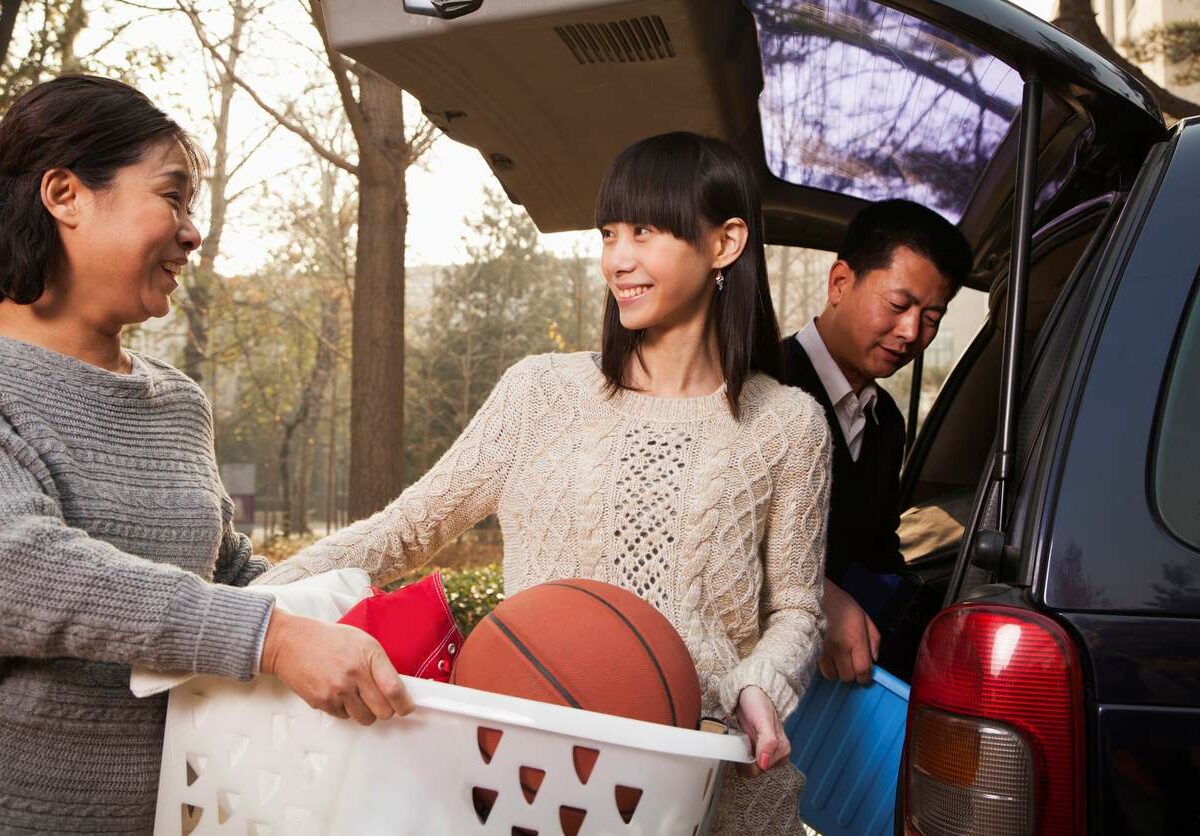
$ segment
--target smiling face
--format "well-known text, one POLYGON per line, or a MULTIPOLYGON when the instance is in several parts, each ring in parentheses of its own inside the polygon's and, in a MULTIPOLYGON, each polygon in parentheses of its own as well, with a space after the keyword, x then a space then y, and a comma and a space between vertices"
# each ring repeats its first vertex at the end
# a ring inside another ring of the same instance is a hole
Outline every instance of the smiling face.
POLYGON ((603 225, 600 230, 602 239, 601 269, 609 289, 618 304, 622 328, 633 331, 679 326, 704 321, 716 291, 714 260, 720 261, 720 230, 714 230, 704 236, 700 247, 650 225, 620 222, 603 225))
POLYGON ((110 185, 94 191, 72 176, 57 182, 48 175, 44 191, 48 205, 58 220, 64 259, 47 288, 54 303, 69 307, 94 326, 105 331, 119 330, 123 326, 168 314, 171 295, 178 286, 178 277, 190 252, 200 245, 200 235, 190 218, 188 207, 193 188, 187 157, 179 143, 172 140, 151 146, 140 161, 118 170, 110 185))
POLYGON ((894 249, 890 265, 857 277, 844 260, 836 262, 830 272, 828 305, 818 320, 818 329, 831 354, 856 392, 874 379, 889 377, 922 352, 934 340, 952 294, 952 285, 930 260, 903 245, 894 249))

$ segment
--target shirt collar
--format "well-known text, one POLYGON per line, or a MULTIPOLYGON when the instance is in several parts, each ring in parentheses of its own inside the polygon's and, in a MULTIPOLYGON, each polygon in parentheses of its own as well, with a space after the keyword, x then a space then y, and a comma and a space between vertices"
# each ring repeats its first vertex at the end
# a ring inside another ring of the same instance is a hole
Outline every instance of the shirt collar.
MULTIPOLYGON (((854 395, 851 385, 830 353, 816 326, 816 317, 808 325, 797 334, 796 338, 808 356, 832 404, 837 405, 843 401, 847 395, 854 395)), ((868 383, 855 399, 863 412, 869 407, 873 417, 876 400, 876 386, 872 383, 868 383)))

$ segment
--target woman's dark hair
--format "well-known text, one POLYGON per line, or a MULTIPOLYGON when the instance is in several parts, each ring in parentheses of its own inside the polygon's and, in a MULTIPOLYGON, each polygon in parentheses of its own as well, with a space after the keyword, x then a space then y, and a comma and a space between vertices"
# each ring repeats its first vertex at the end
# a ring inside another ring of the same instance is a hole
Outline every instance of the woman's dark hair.
POLYGON ((198 182, 202 158, 189 136, 138 90, 115 80, 86 76, 65 76, 38 85, 19 97, 0 121, 0 302, 11 300, 19 304, 31 304, 40 297, 61 253, 55 221, 40 200, 41 182, 46 171, 57 168, 69 169, 88 187, 97 191, 109 186, 119 169, 139 162, 151 146, 170 138, 180 142, 192 170, 193 182, 198 182))
MULTIPOLYGON (((738 151, 720 140, 687 132, 674 132, 643 139, 621 152, 612 164, 600 188, 596 206, 596 227, 614 223, 646 224, 700 247, 704 234, 734 217, 745 221, 749 234, 742 254, 724 269, 724 289, 716 294, 710 315, 714 318, 721 366, 730 410, 736 419, 740 414, 738 401, 745 379, 756 370, 778 378, 781 364, 779 334, 767 279, 760 197, 752 167, 738 151)), ((609 293, 604 314, 601 366, 611 393, 630 388, 627 377, 631 360, 638 355, 644 333, 622 327, 617 302, 609 293)))
POLYGON ((891 199, 873 203, 858 212, 849 224, 837 257, 847 263, 858 278, 873 270, 890 267, 897 246, 904 246, 930 261, 951 284, 952 295, 956 294, 972 271, 973 257, 970 246, 959 229, 933 210, 911 201, 900 199, 891 199))

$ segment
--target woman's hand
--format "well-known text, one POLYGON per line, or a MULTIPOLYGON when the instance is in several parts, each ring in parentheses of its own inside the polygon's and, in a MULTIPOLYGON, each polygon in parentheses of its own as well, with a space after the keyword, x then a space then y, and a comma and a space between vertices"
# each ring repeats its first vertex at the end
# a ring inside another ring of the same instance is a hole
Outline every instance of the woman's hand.
POLYGON ((405 715, 413 710, 413 705, 395 669, 377 640, 357 628, 293 615, 276 608, 270 617, 259 670, 277 676, 311 706, 339 718, 351 718, 364 726, 395 715, 405 715))
POLYGON ((774 705, 768 695, 759 686, 746 686, 740 693, 735 713, 739 724, 750 740, 755 760, 753 764, 739 764, 739 770, 743 775, 754 776, 787 759, 790 754, 790 743, 783 729, 774 705))

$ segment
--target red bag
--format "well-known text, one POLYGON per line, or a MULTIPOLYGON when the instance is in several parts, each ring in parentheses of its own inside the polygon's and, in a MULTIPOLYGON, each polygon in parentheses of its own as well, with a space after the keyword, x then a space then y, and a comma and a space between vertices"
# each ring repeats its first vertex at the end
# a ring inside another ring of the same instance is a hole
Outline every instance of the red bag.
POLYGON ((372 595, 359 602, 338 621, 360 628, 378 640, 399 673, 443 682, 449 682, 454 660, 462 645, 463 635, 454 619, 439 573, 435 572, 419 581, 390 592, 372 588, 372 595))

